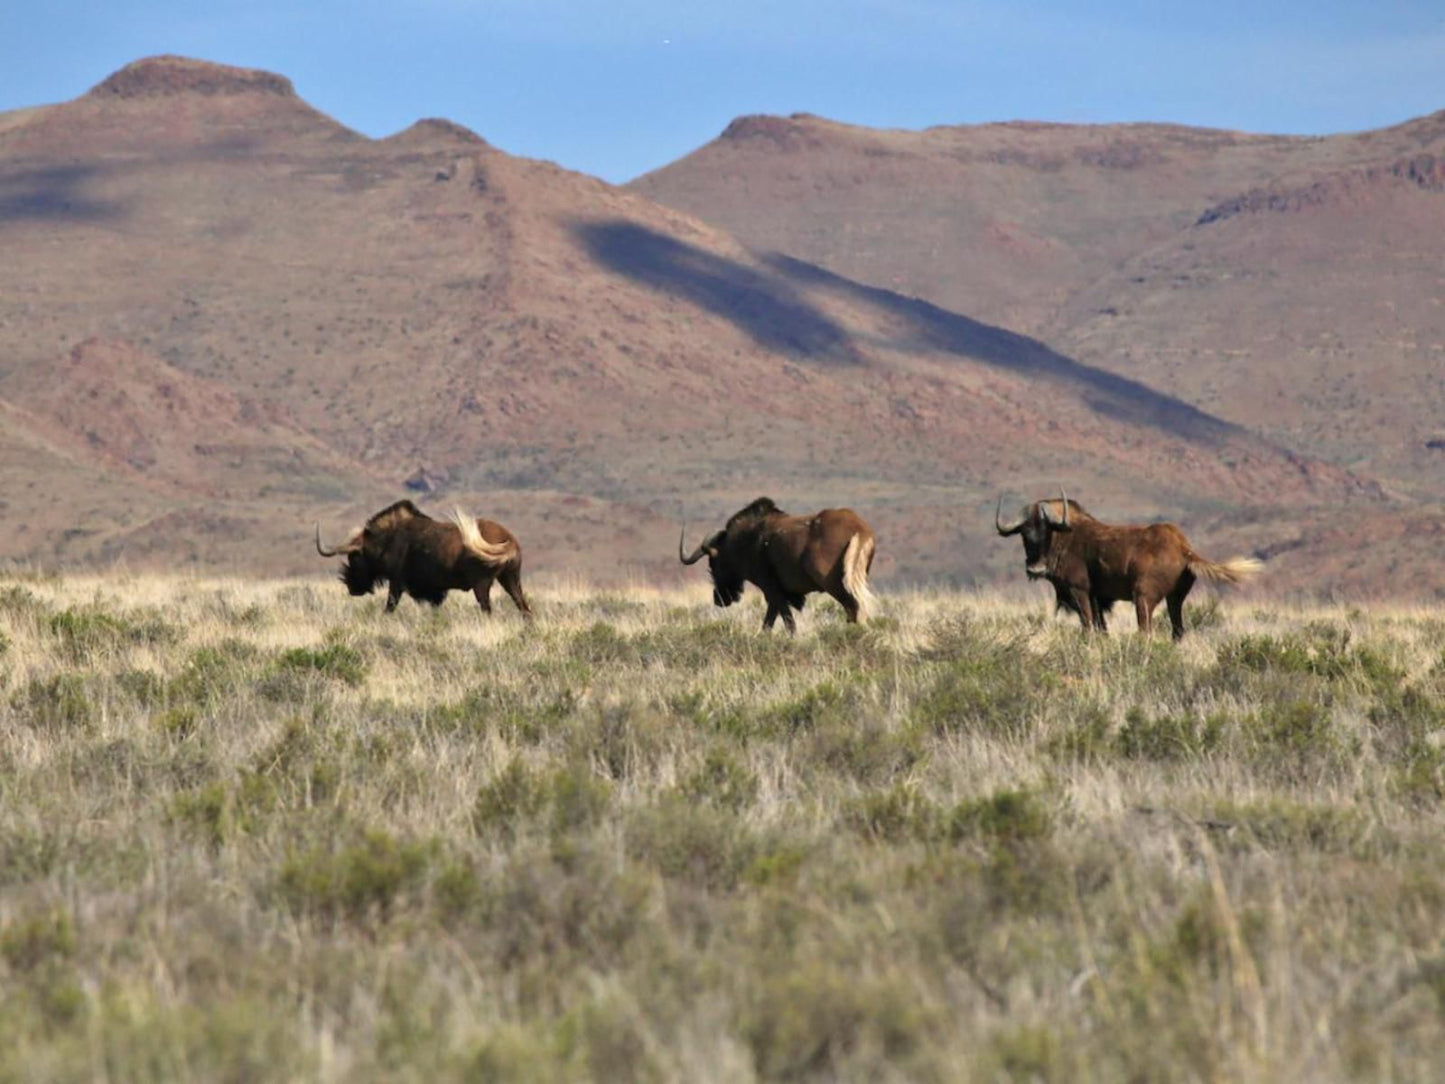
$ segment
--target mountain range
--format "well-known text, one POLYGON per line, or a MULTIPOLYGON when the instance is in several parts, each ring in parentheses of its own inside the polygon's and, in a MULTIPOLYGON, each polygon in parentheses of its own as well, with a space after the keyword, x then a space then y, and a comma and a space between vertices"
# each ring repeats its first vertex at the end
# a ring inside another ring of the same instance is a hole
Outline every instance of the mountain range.
POLYGON ((1019 555, 992 534, 993 503, 1041 497, 1060 487, 1108 520, 1175 519, 1210 556, 1257 551, 1269 559, 1268 590, 1416 597, 1445 590, 1440 502, 1445 492, 1445 113, 1379 132, 1303 140, 1160 126, 997 125, 886 133, 808 117, 743 117, 696 153, 623 187, 504 152, 451 121, 428 119, 385 139, 368 139, 309 106, 282 75, 162 56, 129 64, 76 100, 0 114, 0 517, 0 558, 41 567, 183 567, 269 573, 320 572, 312 524, 332 538, 399 495, 440 513, 455 504, 509 524, 524 542, 529 569, 609 581, 675 578, 678 520, 711 525, 762 493, 793 511, 848 503, 879 533, 878 583, 1017 581, 1019 555))

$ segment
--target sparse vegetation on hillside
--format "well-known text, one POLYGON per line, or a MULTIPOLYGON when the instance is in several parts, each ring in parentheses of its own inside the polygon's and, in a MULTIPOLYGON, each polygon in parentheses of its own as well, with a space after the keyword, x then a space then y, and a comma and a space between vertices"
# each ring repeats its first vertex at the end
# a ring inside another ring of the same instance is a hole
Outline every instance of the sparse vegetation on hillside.
POLYGON ((855 629, 830 604, 808 607, 797 639, 759 634, 756 595, 739 611, 714 611, 704 593, 537 591, 537 622, 406 604, 392 617, 323 583, 9 578, 0 591, 0 1078, 645 1080, 1433 1080, 1445 1075, 1445 865, 1445 618, 1432 610, 1298 610, 1238 601, 1192 607, 1193 630, 1180 646, 1127 633, 1092 639, 1046 610, 966 593, 887 598, 875 623, 855 629))

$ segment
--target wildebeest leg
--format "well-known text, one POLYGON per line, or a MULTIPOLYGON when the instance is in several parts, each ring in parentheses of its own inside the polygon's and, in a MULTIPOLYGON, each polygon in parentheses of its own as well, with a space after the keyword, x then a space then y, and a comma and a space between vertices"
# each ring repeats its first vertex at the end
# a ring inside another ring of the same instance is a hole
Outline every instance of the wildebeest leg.
POLYGON ((851 624, 859 623, 859 606, 857 600, 845 589, 840 587, 836 590, 831 590, 827 592, 844 608, 847 622, 851 624))
POLYGON ((1107 607, 1101 599, 1097 597, 1091 596, 1091 603, 1093 610, 1093 622, 1094 628, 1103 633, 1107 633, 1107 628, 1106 613, 1107 607))
POLYGON ((1177 641, 1184 635, 1183 604, 1196 580, 1195 574, 1186 569, 1173 589, 1167 597, 1167 606, 1172 628, 1173 639, 1177 641))
POLYGON ((786 602, 780 602, 775 600, 769 599, 767 603, 767 608, 765 616, 763 620, 763 627, 764 631, 771 631, 775 624, 781 610, 785 613, 787 606, 786 602))
POLYGON ((1141 593, 1135 595, 1134 599, 1139 629, 1141 633, 1148 635, 1152 633, 1152 613, 1158 603, 1157 599, 1151 598, 1147 595, 1141 593))
POLYGON ((477 583, 473 589, 473 594, 482 611, 487 614, 492 614, 490 597, 493 581, 492 577, 486 577, 477 583))
POLYGON ((790 635, 796 635, 796 623, 790 605, 785 599, 781 605, 781 614, 785 627, 790 635))
POLYGON ((1071 608, 1075 610, 1080 619, 1083 630, 1088 633, 1095 624, 1095 611, 1091 601, 1091 597, 1087 591, 1075 589, 1070 589, 1071 608))
POLYGON ((502 586, 524 617, 531 618, 532 612, 523 591, 518 567, 512 566, 505 569, 499 574, 498 578, 502 586))
POLYGON ((395 582, 388 583, 388 598, 385 607, 385 612, 389 613, 395 610, 403 594, 403 590, 402 586, 395 582))

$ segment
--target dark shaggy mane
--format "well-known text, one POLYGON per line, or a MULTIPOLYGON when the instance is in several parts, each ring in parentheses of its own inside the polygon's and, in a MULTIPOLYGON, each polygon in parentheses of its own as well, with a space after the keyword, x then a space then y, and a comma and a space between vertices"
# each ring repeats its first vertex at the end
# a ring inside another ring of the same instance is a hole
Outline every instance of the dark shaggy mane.
POLYGON ((403 499, 396 502, 375 514, 368 520, 366 526, 372 528, 390 524, 394 521, 415 518, 425 519, 430 518, 420 511, 410 499, 403 499))
POLYGON ((728 522, 729 527, 738 520, 746 518, 766 516, 774 513, 785 514, 770 497, 759 497, 731 517, 728 522))

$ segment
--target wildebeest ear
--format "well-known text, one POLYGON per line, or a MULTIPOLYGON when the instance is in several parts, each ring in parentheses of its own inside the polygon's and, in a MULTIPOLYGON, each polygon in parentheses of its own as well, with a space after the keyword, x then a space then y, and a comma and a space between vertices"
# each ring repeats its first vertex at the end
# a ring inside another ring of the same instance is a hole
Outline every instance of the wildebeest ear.
POLYGON ((1039 514, 1044 521, 1052 530, 1061 531, 1072 531, 1073 527, 1068 521, 1067 511, 1064 512, 1062 518, 1055 518, 1050 509, 1051 501, 1040 501, 1036 506, 1039 514))

